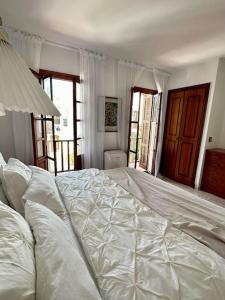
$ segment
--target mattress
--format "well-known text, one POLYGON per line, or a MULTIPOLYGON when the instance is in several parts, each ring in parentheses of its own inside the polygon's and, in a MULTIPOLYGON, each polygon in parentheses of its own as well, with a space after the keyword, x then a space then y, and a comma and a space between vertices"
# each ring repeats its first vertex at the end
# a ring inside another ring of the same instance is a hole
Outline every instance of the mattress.
POLYGON ((141 300, 150 299, 168 299, 172 300, 181 299, 202 299, 206 300, 217 299, 223 299, 225 292, 225 262, 224 258, 205 245, 178 228, 168 219, 146 204, 121 186, 103 172, 96 169, 91 169, 66 174, 55 179, 68 211, 73 227, 78 237, 96 279, 103 299, 124 299, 128 300, 135 299, 141 300))

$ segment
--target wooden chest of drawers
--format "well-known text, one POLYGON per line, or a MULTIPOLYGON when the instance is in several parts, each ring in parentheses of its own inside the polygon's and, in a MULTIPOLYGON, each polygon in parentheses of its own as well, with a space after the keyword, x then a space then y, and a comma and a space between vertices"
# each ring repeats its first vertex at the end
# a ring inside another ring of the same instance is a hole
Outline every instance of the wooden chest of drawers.
POLYGON ((225 198, 225 149, 208 149, 210 150, 206 150, 206 154, 204 166, 203 173, 201 188, 205 191, 216 195, 220 197, 225 198))

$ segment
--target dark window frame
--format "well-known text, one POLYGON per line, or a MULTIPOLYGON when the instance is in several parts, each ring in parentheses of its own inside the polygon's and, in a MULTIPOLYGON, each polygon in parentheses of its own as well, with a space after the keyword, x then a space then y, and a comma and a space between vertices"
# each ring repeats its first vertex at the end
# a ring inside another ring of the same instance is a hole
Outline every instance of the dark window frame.
MULTIPOLYGON (((153 96, 159 93, 155 90, 150 89, 136 86, 135 86, 131 88, 131 93, 130 110, 129 121, 128 140, 127 161, 127 166, 129 166, 129 159, 130 153, 136 154, 135 155, 135 163, 134 168, 136 169, 137 162, 138 158, 138 148, 139 130, 140 106, 141 102, 139 98, 139 107, 138 120, 136 121, 132 121, 132 115, 133 99, 133 95, 135 92, 139 92, 140 93, 139 97, 141 97, 141 94, 150 94, 153 96), (131 150, 130 147, 130 142, 131 128, 132 124, 137 124, 137 134, 136 147, 136 151, 131 150)), ((158 137, 159 131, 158 129, 157 136, 157 140, 158 142, 158 137)), ((155 163, 155 159, 154 157, 153 164, 154 165, 155 163)))
MULTIPOLYGON (((50 77, 52 83, 52 79, 58 79, 67 81, 71 81, 73 84, 73 118, 74 124, 73 128, 74 144, 74 170, 80 170, 82 167, 81 159, 81 155, 77 155, 77 145, 78 141, 82 139, 82 137, 77 137, 77 122, 80 122, 81 120, 77 118, 77 103, 83 103, 77 99, 77 94, 76 85, 81 82, 80 80, 80 76, 64 73, 48 70, 40 69, 38 73, 32 70, 31 70, 35 77, 37 77, 41 85, 45 78, 50 77)), ((62 172, 70 171, 72 170, 65 170, 62 162, 62 171, 57 171, 56 150, 56 141, 53 142, 54 152, 54 158, 48 157, 47 155, 47 151, 46 140, 43 146, 43 158, 38 158, 37 153, 37 140, 35 140, 36 133, 35 124, 35 120, 42 120, 42 122, 47 121, 53 121, 52 126, 54 127, 54 118, 51 118, 43 116, 39 118, 35 118, 33 114, 31 115, 32 123, 33 140, 34 156, 34 161, 42 160, 47 159, 54 160, 55 164, 55 174, 62 172)), ((42 130, 46 131, 45 126, 42 126, 42 130)), ((46 161, 44 165, 47 170, 46 161)), ((54 128, 53 129, 53 135, 54 133, 54 128)), ((46 139, 46 136, 43 137, 46 139)), ((52 86, 51 91, 52 93, 52 86)), ((52 99, 52 94, 51 97, 52 99)))

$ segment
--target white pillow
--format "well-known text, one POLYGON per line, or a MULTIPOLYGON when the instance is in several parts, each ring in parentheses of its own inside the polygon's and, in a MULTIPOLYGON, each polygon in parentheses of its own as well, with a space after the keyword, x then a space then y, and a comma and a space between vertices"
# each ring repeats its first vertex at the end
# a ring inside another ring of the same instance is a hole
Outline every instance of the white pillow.
POLYGON ((0 176, 2 183, 3 189, 9 201, 11 206, 17 211, 22 214, 23 214, 24 210, 24 205, 21 199, 26 189, 31 178, 32 172, 27 166, 18 160, 13 158, 10 158, 7 165, 1 167, 0 176))
POLYGON ((14 210, 0 202, 0 300, 35 300, 35 270, 34 247, 33 237, 29 226, 22 216, 20 215, 14 210))
POLYGON ((92 300, 101 299, 97 289, 84 261, 76 248, 71 232, 67 228, 61 219, 47 208, 42 205, 29 201, 27 201, 25 205, 25 217, 31 226, 36 242, 35 249, 37 280, 36 287, 36 300, 72 300, 76 299, 83 300, 92 300))
POLYGON ((23 203, 24 203, 28 200, 42 204, 50 209, 58 215, 62 215, 65 214, 65 209, 61 199, 53 176, 47 171, 37 167, 29 166, 32 171, 32 177, 30 181, 27 189, 24 195, 23 196, 23 203))

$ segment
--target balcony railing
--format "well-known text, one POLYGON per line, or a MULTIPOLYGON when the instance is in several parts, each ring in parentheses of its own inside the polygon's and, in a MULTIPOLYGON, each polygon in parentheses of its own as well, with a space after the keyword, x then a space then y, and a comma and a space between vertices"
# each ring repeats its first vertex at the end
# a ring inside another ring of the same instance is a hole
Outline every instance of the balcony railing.
MULTIPOLYGON (((74 140, 55 140, 56 158, 57 173, 71 171, 77 169, 75 161, 74 152, 74 140)), ((54 157, 54 152, 53 141, 49 141, 47 142, 48 156, 53 157, 54 157)), ((52 171, 53 167, 50 167, 50 171, 52 171)))

